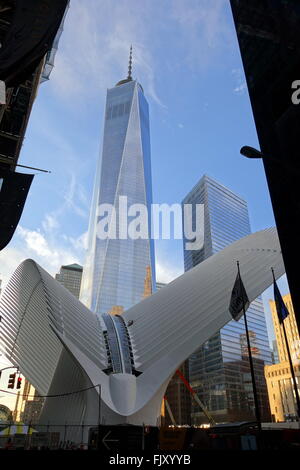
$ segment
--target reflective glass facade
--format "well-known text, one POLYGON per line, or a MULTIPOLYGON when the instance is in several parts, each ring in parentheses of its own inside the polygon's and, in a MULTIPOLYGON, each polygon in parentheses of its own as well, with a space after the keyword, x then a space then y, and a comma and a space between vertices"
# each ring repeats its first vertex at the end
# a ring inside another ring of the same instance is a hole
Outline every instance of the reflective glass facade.
MULTIPOLYGON (((191 385, 195 388, 200 398, 218 422, 250 420, 254 419, 254 404, 247 346, 243 316, 238 323, 233 320, 209 340, 193 355, 189 359, 189 368, 191 385)), ((245 201, 228 189, 212 179, 205 175, 186 197, 182 203, 199 204, 204 204, 204 246, 200 251, 184 251, 185 271, 190 269, 228 245, 250 233, 250 226, 247 205, 245 201)), ((269 419, 269 409, 267 391, 264 376, 264 365, 272 363, 262 300, 260 296, 252 303, 247 311, 247 318, 261 410, 263 419, 269 419)), ((193 404, 192 415, 192 422, 195 424, 207 421, 198 407, 193 404)))
MULTIPOLYGON (((99 315, 107 313, 115 306, 120 306, 126 309, 137 303, 143 298, 144 288, 144 282, 150 266, 153 288, 155 284, 154 246, 152 239, 120 239, 118 233, 122 225, 119 221, 119 196, 126 196, 128 207, 134 204, 143 204, 148 207, 149 221, 149 229, 150 223, 152 196, 149 117, 148 104, 144 96, 142 88, 137 81, 125 80, 107 91, 102 157, 96 176, 90 220, 87 260, 84 268, 80 300, 99 315), (97 235, 97 224, 100 219, 98 212, 99 205, 106 203, 114 205, 116 212, 116 228, 117 238, 100 239, 97 235)), ((128 223, 136 217, 128 217, 128 223)))
POLYGON ((82 266, 75 263, 70 265, 64 266, 61 267, 60 272, 56 274, 55 279, 63 285, 67 289, 76 297, 79 298, 82 275, 82 266))

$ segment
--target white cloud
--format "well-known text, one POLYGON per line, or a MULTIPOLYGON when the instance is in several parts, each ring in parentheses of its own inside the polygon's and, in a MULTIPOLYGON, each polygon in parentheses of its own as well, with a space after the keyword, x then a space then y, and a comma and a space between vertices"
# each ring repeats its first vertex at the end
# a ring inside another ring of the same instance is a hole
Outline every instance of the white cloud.
POLYGON ((0 252, 0 279, 2 279, 2 286, 4 289, 11 276, 17 267, 26 257, 26 256, 22 250, 8 246, 0 252))
POLYGON ((33 230, 29 230, 20 226, 18 228, 18 233, 25 242, 27 247, 31 252, 36 254, 41 257, 48 258, 56 256, 56 252, 51 250, 44 236, 38 231, 33 230))
POLYGON ((158 48, 162 47, 158 41, 159 36, 168 30, 177 32, 175 42, 171 45, 184 53, 185 64, 192 68, 205 66, 213 60, 215 51, 232 44, 233 33, 224 15, 225 8, 228 8, 228 0, 190 0, 186 2, 179 0, 172 0, 167 8, 165 3, 151 0, 119 0, 115 3, 110 0, 101 0, 101 9, 99 9, 99 0, 90 0, 86 2, 79 0, 72 0, 65 22, 65 27, 60 42, 49 86, 64 100, 74 107, 95 98, 95 90, 99 90, 101 94, 119 80, 127 76, 127 63, 130 45, 133 44, 133 75, 142 83, 147 95, 157 104, 166 108, 158 94, 156 81, 157 73, 162 64, 158 48), (169 17, 166 22, 166 10, 169 17), (150 20, 155 14, 155 21, 150 20))
POLYGON ((72 237, 65 235, 62 236, 64 240, 70 244, 77 252, 79 251, 80 253, 87 250, 88 246, 88 231, 87 231, 81 235, 77 238, 72 237))
POLYGON ((70 209, 74 211, 78 215, 83 218, 87 217, 89 211, 87 199, 85 191, 83 186, 79 185, 76 177, 75 173, 71 172, 70 177, 70 183, 68 188, 63 197, 64 199, 64 203, 61 208, 57 212, 61 215, 66 209, 70 209), (82 202, 84 202, 84 207, 82 207, 82 202), (78 195, 80 199, 80 203, 78 200, 78 195))
POLYGON ((246 82, 243 82, 243 83, 235 88, 234 91, 235 92, 239 94, 243 94, 243 93, 246 89, 247 87, 246 82))
POLYGON ((7 246, 0 254, 0 278, 2 279, 4 288, 15 270, 20 263, 26 259, 33 259, 52 275, 58 272, 61 265, 76 263, 83 264, 84 260, 87 234, 85 233, 76 238, 72 238, 62 235, 55 237, 49 237, 39 229, 35 230, 28 229, 19 225, 14 237, 14 247, 7 246))
POLYGON ((2 279, 2 287, 4 288, 15 270, 20 263, 26 259, 31 258, 38 262, 42 267, 52 275, 58 272, 61 265, 74 263, 83 264, 85 255, 87 232, 77 237, 71 227, 66 226, 67 217, 76 220, 76 216, 87 219, 89 212, 89 202, 85 188, 79 181, 74 171, 78 169, 78 165, 75 165, 75 158, 72 154, 72 150, 66 141, 61 141, 57 135, 57 146, 63 149, 64 153, 72 164, 70 164, 65 172, 62 188, 56 186, 54 189, 57 194, 58 198, 61 202, 58 207, 45 213, 38 227, 32 227, 28 228, 23 225, 19 225, 10 244, 0 252, 0 279, 2 279), (64 235, 65 230, 67 230, 68 235, 64 235))
POLYGON ((178 25, 178 34, 185 50, 186 63, 190 68, 201 67, 205 67, 214 59, 214 51, 221 47, 226 47, 232 43, 232 32, 224 16, 225 8, 229 8, 227 0, 189 0, 189 2, 184 2, 181 0, 173 0, 171 8, 171 15, 178 25))
POLYGON ((112 5, 111 0, 101 0, 101 10, 99 10, 99 0, 90 0, 86 2, 79 0, 72 0, 70 9, 66 17, 65 28, 56 57, 55 66, 51 76, 50 85, 61 98, 78 107, 78 101, 95 99, 95 90, 100 89, 101 93, 117 81, 127 76, 127 63, 130 44, 133 44, 133 76, 141 80, 149 96, 159 105, 164 106, 157 94, 155 84, 154 66, 155 62, 147 45, 151 39, 149 18, 147 14, 147 1, 142 5, 121 1, 112 5), (138 9, 143 14, 137 14, 138 9))
POLYGON ((46 232, 51 231, 58 228, 59 226, 59 224, 57 220, 54 216, 50 214, 46 214, 43 223, 42 221, 42 226, 43 228, 46 232))
POLYGON ((89 213, 89 201, 85 189, 78 181, 76 175, 72 172, 70 175, 70 179, 69 184, 61 196, 62 200, 62 204, 57 208, 45 214, 44 219, 42 222, 42 227, 45 233, 49 236, 53 236, 58 234, 58 230, 60 227, 60 221, 64 218, 67 213, 77 215, 82 218, 87 218, 89 213))
POLYGON ((168 283, 180 276, 183 272, 181 268, 175 266, 171 266, 170 264, 164 262, 158 261, 156 264, 156 278, 157 282, 168 283))
POLYGON ((235 87, 233 91, 238 94, 243 94, 247 88, 247 87, 243 71, 240 69, 233 69, 231 72, 233 76, 236 83, 235 87))

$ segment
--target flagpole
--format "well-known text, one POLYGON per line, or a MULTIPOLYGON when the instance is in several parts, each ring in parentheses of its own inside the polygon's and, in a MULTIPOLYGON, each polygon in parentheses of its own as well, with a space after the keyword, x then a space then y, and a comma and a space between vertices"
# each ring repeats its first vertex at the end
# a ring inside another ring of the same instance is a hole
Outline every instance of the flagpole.
POLYGON ((248 328, 247 320, 246 316, 245 301, 243 293, 243 291, 241 283, 241 278, 239 265, 239 261, 237 261, 237 265, 240 285, 240 291, 242 294, 242 300, 244 319, 246 334, 248 350, 251 374, 253 391, 255 408, 255 414, 258 426, 258 430, 260 434, 262 430, 261 423, 261 419, 259 405, 258 401, 256 384, 255 377, 253 362, 250 343, 248 328))
MULTIPOLYGON (((280 319, 279 314, 277 310, 276 300, 275 298, 275 302, 277 314, 279 321, 283 328, 284 335, 286 348, 290 367, 292 378, 295 393, 297 406, 298 421, 300 422, 300 398, 295 375, 289 346, 283 317, 280 321, 280 319)), ((274 282, 275 283, 276 281, 273 268, 271 268, 274 282)))

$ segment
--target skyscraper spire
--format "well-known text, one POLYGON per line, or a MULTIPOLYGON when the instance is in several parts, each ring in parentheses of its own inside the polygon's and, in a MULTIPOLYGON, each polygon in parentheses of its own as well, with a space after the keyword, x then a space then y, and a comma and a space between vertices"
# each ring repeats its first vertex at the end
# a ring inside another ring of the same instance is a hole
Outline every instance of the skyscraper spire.
POLYGON ((132 77, 132 44, 130 47, 129 61, 128 70, 128 75, 126 79, 123 79, 119 81, 116 85, 117 86, 125 84, 132 81, 133 80, 132 77))
POLYGON ((132 46, 131 44, 130 49, 129 62, 128 71, 128 75, 127 79, 130 80, 132 80, 132 74, 131 76, 132 72, 132 46))

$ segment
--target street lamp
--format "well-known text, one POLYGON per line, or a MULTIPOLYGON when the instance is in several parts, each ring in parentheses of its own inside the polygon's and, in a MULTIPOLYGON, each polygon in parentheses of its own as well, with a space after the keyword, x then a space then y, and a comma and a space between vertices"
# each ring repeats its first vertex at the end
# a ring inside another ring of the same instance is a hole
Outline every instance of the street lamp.
POLYGON ((252 147, 248 146, 243 146, 240 150, 241 155, 251 159, 264 158, 264 154, 260 151, 252 147))
POLYGON ((289 173, 295 174, 299 173, 299 170, 283 161, 277 158, 272 157, 268 155, 269 156, 267 156, 260 151, 250 146, 243 146, 240 150, 240 154, 250 159, 262 159, 265 161, 270 161, 280 165, 283 168, 289 173))

